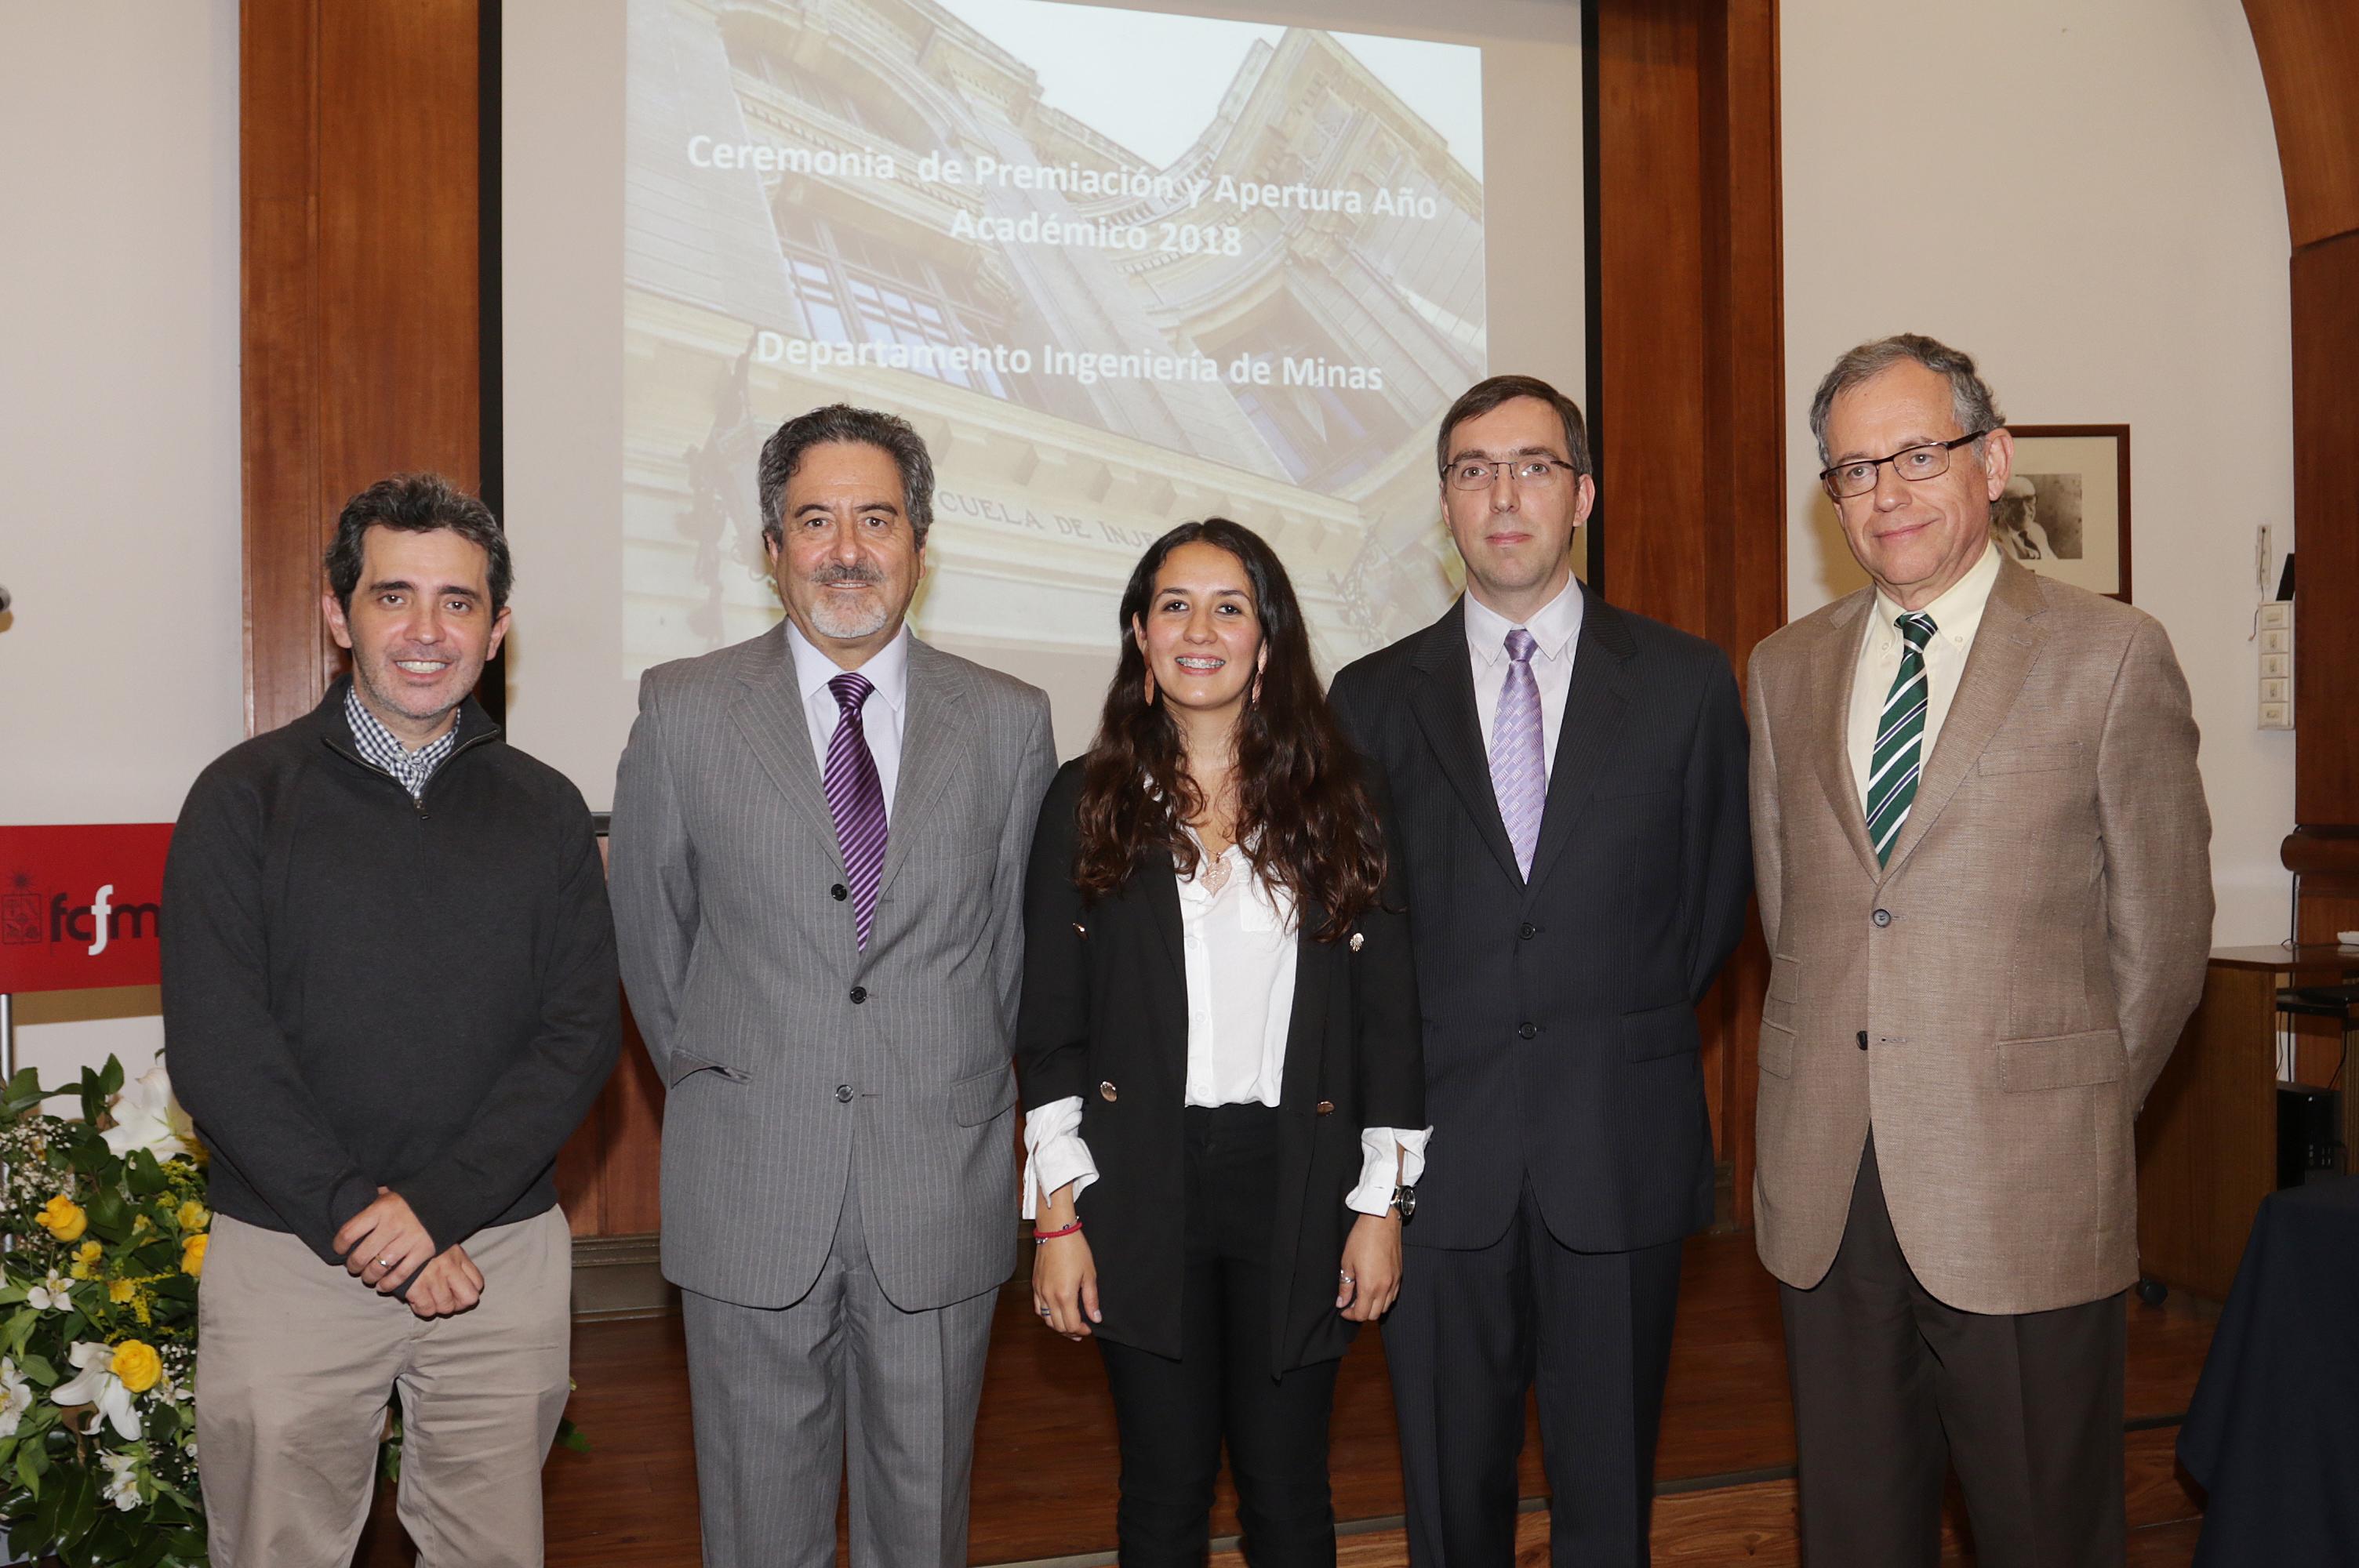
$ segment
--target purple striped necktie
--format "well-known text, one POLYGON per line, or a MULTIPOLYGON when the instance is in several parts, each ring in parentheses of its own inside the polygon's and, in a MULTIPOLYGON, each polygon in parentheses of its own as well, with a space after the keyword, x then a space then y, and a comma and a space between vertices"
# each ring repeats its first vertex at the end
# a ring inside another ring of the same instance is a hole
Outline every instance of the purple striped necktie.
POLYGON ((887 817, 879 774, 864 734, 862 708, 874 690, 873 683, 859 674, 848 672, 832 677, 828 684, 842 714, 828 748, 823 773, 823 788, 838 836, 855 917, 859 947, 864 951, 870 938, 887 838, 887 817))
POLYGON ((1540 700, 1530 663, 1537 643, 1529 632, 1520 627, 1510 630, 1504 642, 1510 662, 1498 701, 1488 759, 1497 805, 1522 875, 1528 881, 1545 803, 1547 781, 1540 700))

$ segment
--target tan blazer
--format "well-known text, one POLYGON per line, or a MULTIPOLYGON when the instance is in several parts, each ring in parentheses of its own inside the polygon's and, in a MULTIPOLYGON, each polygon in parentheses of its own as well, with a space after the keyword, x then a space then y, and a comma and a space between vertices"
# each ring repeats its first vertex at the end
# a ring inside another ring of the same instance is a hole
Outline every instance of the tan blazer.
POLYGON ((1874 589, 1864 589, 1777 633, 1755 650, 1749 684, 1753 838, 1760 913, 1773 962, 1760 1038, 1756 1213, 1759 1255, 1779 1280, 1807 1289, 1824 1277, 1842 1241, 1854 1180, 1871 1126, 1895 1231, 1916 1276, 1940 1300, 1969 1312, 2022 1314, 2091 1302, 2125 1288, 2136 1278, 2133 1119, 2200 996, 2210 939, 2209 822, 2187 687, 2161 625, 2138 610, 2044 579, 2005 562, 1906 823, 1881 869, 1872 851, 1845 743, 1849 697, 1874 589))

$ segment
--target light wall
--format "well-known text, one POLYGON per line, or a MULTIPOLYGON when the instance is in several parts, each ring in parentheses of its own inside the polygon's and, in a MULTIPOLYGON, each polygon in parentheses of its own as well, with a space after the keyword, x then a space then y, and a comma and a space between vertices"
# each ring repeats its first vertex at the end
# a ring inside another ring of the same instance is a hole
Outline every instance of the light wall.
MULTIPOLYGON (((0 21, 0 200, 11 240, 0 248, 0 352, 9 412, 0 422, 0 468, 9 489, 0 526, 0 575, 17 602, 0 621, 0 824, 170 821, 197 770, 244 736, 239 405, 238 5, 235 0, 86 0, 71 5, 10 5, 0 21)), ((18 1058, 53 1082, 114 1052, 136 1076, 162 1044, 153 988, 20 998, 18 1058)))
POLYGON ((2167 627, 2191 687, 2213 829, 2218 942, 2272 942, 2287 934, 2288 888, 2277 847, 2292 827, 2293 735, 2256 730, 2256 527, 2270 524, 2278 559, 2292 544, 2288 233, 2272 123, 2253 40, 2238 0, 1982 0, 1970 7, 1922 0, 1781 0, 1788 438, 1788 611, 1797 618, 1864 583, 1814 480, 1821 464, 1805 423, 1816 381, 1845 348, 1896 330, 1923 331, 1973 352, 2014 424, 2127 423, 2132 428, 2133 600, 2167 627))

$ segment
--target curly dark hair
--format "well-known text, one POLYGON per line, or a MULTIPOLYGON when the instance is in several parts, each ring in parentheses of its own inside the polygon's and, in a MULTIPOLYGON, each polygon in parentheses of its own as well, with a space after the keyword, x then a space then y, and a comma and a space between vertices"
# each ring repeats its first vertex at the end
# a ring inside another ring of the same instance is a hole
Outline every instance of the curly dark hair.
POLYGON ((423 533, 449 529, 480 546, 486 552, 488 582, 495 613, 506 606, 513 583, 512 558, 503 528, 482 501, 441 475, 423 472, 397 474, 372 484, 353 496, 342 508, 325 563, 328 584, 348 614, 364 567, 364 539, 369 528, 380 526, 404 532, 423 533))
POLYGON ((1319 681, 1299 604, 1279 558, 1257 534, 1231 520, 1216 517, 1179 524, 1153 544, 1134 570, 1119 605, 1121 655, 1085 764, 1079 803, 1075 885, 1093 899, 1116 891, 1153 855, 1168 852, 1182 877, 1194 874, 1199 853, 1182 826, 1205 809, 1204 795, 1186 770, 1182 732, 1166 707, 1145 699, 1146 658, 1132 630, 1145 617, 1163 560, 1180 545, 1201 542, 1230 553, 1245 568, 1268 655, 1258 697, 1243 710, 1236 730, 1237 835, 1260 879, 1288 890, 1307 921, 1313 904, 1324 918, 1311 932, 1321 941, 1339 940, 1380 894, 1386 871, 1386 844, 1353 750, 1332 713, 1319 681))

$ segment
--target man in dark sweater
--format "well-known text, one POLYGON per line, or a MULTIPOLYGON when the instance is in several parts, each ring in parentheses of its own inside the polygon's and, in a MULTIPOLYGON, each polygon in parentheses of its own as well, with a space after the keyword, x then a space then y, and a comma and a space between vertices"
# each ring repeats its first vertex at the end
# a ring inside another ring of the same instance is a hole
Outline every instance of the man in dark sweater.
POLYGON ((372 485, 346 504, 328 561, 327 624, 354 666, 311 714, 233 749, 199 776, 179 817, 167 866, 163 994, 168 1064, 209 1152, 213 1226, 201 1287, 199 1460, 216 1565, 348 1561, 366 1515, 386 1402, 398 1390, 407 1421, 400 1515, 426 1557, 477 1564, 541 1561, 539 1472, 568 1394, 570 1237, 553 1189, 553 1160, 603 1085, 619 1046, 618 980, 603 868, 584 800, 563 776, 512 748, 470 694, 506 631, 510 560, 502 530, 480 502, 428 475, 372 485))

